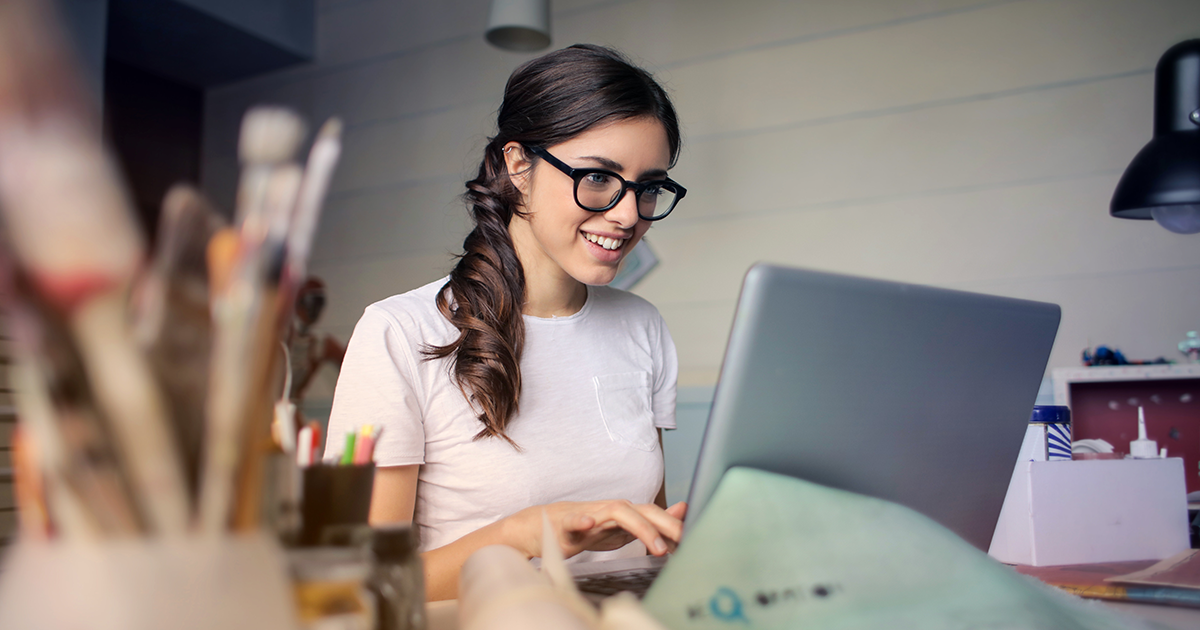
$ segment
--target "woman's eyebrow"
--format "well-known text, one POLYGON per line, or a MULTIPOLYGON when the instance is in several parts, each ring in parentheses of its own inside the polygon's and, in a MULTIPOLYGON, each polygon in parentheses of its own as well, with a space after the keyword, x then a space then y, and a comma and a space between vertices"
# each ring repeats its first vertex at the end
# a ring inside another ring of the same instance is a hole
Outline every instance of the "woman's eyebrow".
POLYGON ((591 161, 603 168, 614 171, 619 171, 623 170, 623 166, 619 163, 608 158, 597 156, 583 156, 578 159, 591 161))
MULTIPOLYGON (((620 163, 605 157, 595 156, 583 156, 578 159, 591 161, 603 168, 617 172, 624 170, 620 163)), ((638 180, 652 177, 659 178, 665 178, 667 175, 667 171, 662 169, 653 169, 642 173, 638 176, 638 180)))

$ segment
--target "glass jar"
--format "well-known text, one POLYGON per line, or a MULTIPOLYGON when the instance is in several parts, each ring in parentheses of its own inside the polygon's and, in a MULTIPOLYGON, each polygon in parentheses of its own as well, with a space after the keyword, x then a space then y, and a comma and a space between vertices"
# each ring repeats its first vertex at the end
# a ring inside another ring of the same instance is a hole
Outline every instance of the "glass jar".
POLYGON ((414 529, 407 525, 381 527, 374 530, 371 547, 374 558, 374 567, 368 584, 377 598, 378 630, 424 630, 426 626, 424 578, 422 561, 418 551, 418 538, 414 529))
POLYGON ((374 630, 377 626, 375 598, 368 587, 373 567, 370 556, 364 547, 316 547, 290 550, 288 556, 294 587, 299 620, 304 630, 374 630))

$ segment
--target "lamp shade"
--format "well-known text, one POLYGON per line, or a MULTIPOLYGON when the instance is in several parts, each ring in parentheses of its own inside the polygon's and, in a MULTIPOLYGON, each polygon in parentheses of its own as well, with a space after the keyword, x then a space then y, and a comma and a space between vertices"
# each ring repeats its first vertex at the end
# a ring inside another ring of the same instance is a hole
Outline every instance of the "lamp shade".
POLYGON ((492 0, 486 34, 486 39, 493 45, 506 50, 519 51, 536 51, 547 47, 551 44, 550 31, 550 17, 549 0, 492 0))
POLYGON ((1154 137, 1134 158, 1119 181, 1110 204, 1110 214, 1114 217, 1145 220, 1154 219, 1169 230, 1187 233, 1200 232, 1200 39, 1183 42, 1172 47, 1160 58, 1155 75, 1154 137))

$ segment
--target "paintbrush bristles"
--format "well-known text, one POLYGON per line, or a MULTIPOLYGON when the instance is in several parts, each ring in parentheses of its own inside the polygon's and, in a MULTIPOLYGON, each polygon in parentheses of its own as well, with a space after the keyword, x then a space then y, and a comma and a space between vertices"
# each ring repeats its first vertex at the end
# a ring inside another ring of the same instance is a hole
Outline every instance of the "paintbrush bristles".
POLYGON ((317 135, 317 141, 325 139, 335 139, 340 140, 342 135, 344 126, 342 122, 339 118, 335 117, 326 121, 321 127, 317 135))
POLYGON ((306 126, 301 118, 290 110, 278 107, 264 107, 251 108, 243 118, 239 142, 239 158, 243 164, 275 164, 291 160, 295 155, 307 132, 306 126))
POLYGON ((289 272, 299 283, 306 274, 305 268, 322 207, 333 173, 341 152, 341 137, 343 126, 339 119, 331 118, 321 127, 311 149, 290 232, 288 236, 288 262, 289 272))
POLYGON ((115 168, 88 127, 66 118, 26 127, 0 125, 3 141, 0 145, 0 194, 11 245, 21 265, 29 269, 46 285, 38 288, 65 302, 74 302, 80 297, 77 279, 82 276, 124 278, 131 277, 143 258, 143 243, 135 225, 124 189, 120 186, 115 168))

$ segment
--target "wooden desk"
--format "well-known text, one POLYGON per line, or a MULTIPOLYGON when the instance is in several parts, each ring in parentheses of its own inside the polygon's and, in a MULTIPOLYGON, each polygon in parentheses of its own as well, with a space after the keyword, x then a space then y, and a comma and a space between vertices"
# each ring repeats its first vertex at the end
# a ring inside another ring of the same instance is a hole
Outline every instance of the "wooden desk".
POLYGON ((1108 601, 1102 601, 1103 605, 1125 615, 1151 621, 1176 630, 1194 630, 1200 627, 1200 609, 1108 601))
POLYGON ((1014 566, 1016 572, 1036 578, 1065 591, 1092 599, 1119 613, 1159 623, 1167 627, 1182 630, 1194 630, 1200 627, 1200 608, 1195 608, 1121 600, 1129 594, 1122 585, 1103 581, 1108 577, 1121 575, 1146 568, 1154 564, 1154 560, 1140 561, 1103 563, 1083 565, 1044 567, 1014 566))

